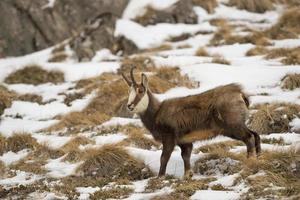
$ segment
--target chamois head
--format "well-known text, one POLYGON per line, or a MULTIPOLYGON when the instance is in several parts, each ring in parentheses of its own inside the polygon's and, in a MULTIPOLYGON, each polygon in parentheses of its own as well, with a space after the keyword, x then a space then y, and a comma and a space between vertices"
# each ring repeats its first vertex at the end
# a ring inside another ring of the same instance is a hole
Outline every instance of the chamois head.
POLYGON ((127 106, 128 110, 135 113, 139 114, 145 112, 147 109, 149 102, 149 97, 147 92, 148 90, 148 80, 145 74, 143 72, 141 75, 141 83, 137 83, 135 80, 133 73, 133 71, 135 68, 136 67, 132 67, 130 72, 131 82, 122 72, 122 76, 130 88, 129 90, 129 94, 127 106))

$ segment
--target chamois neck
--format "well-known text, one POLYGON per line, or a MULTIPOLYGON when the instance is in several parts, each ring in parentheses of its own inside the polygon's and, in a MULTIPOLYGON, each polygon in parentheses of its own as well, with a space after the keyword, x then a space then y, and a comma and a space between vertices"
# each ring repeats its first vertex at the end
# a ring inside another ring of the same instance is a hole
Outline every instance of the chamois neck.
POLYGON ((155 97, 152 93, 152 92, 148 90, 147 92, 149 99, 149 103, 147 109, 144 113, 140 114, 141 119, 144 124, 148 130, 149 128, 150 132, 152 130, 154 126, 155 118, 157 111, 159 110, 160 104, 159 100, 155 98, 155 97))

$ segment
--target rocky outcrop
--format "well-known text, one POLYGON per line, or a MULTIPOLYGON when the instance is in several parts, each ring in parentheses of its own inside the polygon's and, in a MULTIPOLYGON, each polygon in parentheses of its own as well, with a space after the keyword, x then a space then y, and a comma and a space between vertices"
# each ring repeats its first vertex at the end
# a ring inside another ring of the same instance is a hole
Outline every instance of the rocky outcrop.
POLYGON ((193 24, 197 23, 197 16, 194 11, 193 8, 193 4, 192 0, 179 0, 178 2, 173 5, 169 8, 164 10, 156 10, 150 7, 148 7, 146 13, 142 16, 136 18, 135 21, 143 25, 150 25, 158 23, 180 23, 193 24))
POLYGON ((119 48, 113 45, 114 40, 113 36, 115 20, 121 16, 129 0, 95 0, 91 1, 73 0, 60 0, 55 2, 53 7, 46 7, 48 1, 44 0, 35 1, 31 0, 0 0, 0 12, 2 17, 0 19, 0 57, 11 56, 19 56, 43 49, 56 44, 70 38, 73 38, 72 43, 75 49, 82 49, 78 45, 79 42, 86 47, 85 53, 79 52, 79 57, 90 57, 87 49, 92 50, 102 48, 119 48), (89 42, 94 43, 89 46, 89 42))

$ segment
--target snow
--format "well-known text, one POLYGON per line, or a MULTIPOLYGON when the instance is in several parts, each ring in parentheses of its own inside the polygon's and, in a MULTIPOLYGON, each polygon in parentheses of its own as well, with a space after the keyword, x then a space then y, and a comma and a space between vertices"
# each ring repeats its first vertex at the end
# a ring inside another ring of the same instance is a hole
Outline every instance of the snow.
POLYGON ((153 197, 158 196, 166 195, 172 192, 173 190, 169 187, 166 187, 162 188, 162 189, 152 193, 135 193, 131 195, 127 198, 123 199, 126 200, 151 200, 153 197))
POLYGON ((119 60, 119 57, 115 55, 113 55, 109 49, 105 49, 104 47, 104 49, 97 51, 95 56, 93 57, 91 61, 94 62, 108 61, 115 60, 119 60))
POLYGON ((90 94, 86 96, 82 99, 78 99, 72 102, 70 107, 69 107, 63 103, 57 102, 53 102, 43 105, 36 103, 20 101, 14 101, 11 107, 5 110, 4 115, 5 116, 19 116, 23 118, 21 119, 32 120, 45 120, 54 118, 55 116, 62 115, 66 114, 70 112, 80 111, 86 107, 96 95, 95 91, 94 93, 90 94))
POLYGON ((220 200, 218 199, 227 200, 234 200, 239 199, 240 195, 240 194, 234 191, 225 191, 207 190, 199 190, 193 195, 192 195, 190 199, 193 200, 220 200))
POLYGON ((42 9, 51 8, 53 8, 55 4, 56 0, 48 0, 48 3, 46 5, 42 6, 42 9))
POLYGON ((130 0, 125 10, 124 10, 122 18, 127 19, 133 19, 139 16, 141 16, 146 12, 146 8, 149 7, 150 7, 156 10, 163 10, 168 8, 177 2, 179 0, 162 0, 164 1, 158 0, 130 0))
POLYGON ((103 135, 99 136, 95 136, 94 139, 96 143, 97 146, 107 144, 112 144, 120 142, 125 139, 127 138, 127 136, 121 133, 116 133, 118 134, 103 135))
MULTIPOLYGON (((142 160, 153 172, 158 173, 160 165, 160 162, 161 150, 155 150, 153 151, 147 150, 131 147, 127 147, 128 150, 130 154, 138 159, 142 160)), ((184 174, 184 167, 183 162, 181 157, 181 153, 179 149, 177 148, 176 147, 171 156, 167 166, 166 173, 178 177, 182 177, 184 174)), ((191 165, 193 165, 201 156, 201 154, 192 154, 191 157, 191 165)))
POLYGON ((39 121, 33 120, 19 119, 17 118, 5 117, 1 119, 0 126, 0 132, 3 136, 8 137, 14 134, 15 133, 21 133, 23 132, 28 133, 32 133, 37 132, 54 124, 60 121, 58 120, 39 121))
POLYGON ((133 125, 138 126, 142 126, 142 121, 141 123, 140 119, 125 118, 117 117, 112 117, 110 120, 105 122, 101 124, 101 127, 119 126, 123 126, 132 124, 133 125))
POLYGON ((278 48, 295 48, 300 46, 300 39, 285 39, 281 40, 272 40, 273 46, 273 47, 278 48))
POLYGON ((296 130, 300 130, 300 118, 296 118, 292 120, 289 125, 291 126, 293 131, 296 130))
POLYGON ((272 134, 266 135, 262 135, 261 138, 272 139, 272 138, 277 139, 278 139, 282 138, 285 144, 292 144, 298 142, 300 142, 300 134, 294 133, 274 133, 272 134))
POLYGON ((45 166, 45 170, 46 169, 50 172, 46 173, 48 174, 48 176, 55 178, 60 178, 72 175, 73 174, 74 174, 77 168, 83 162, 73 163, 65 162, 61 161, 63 160, 65 156, 62 156, 61 158, 48 160, 48 162, 45 166))
POLYGON ((36 139, 38 143, 43 144, 45 144, 51 148, 55 149, 59 149, 60 148, 71 140, 73 138, 70 136, 66 136, 50 135, 36 134, 31 135, 36 139))
POLYGON ((101 189, 98 187, 77 187, 76 190, 79 194, 80 192, 80 196, 77 198, 80 200, 85 200, 89 199, 90 195, 93 194, 99 190, 101 189))
POLYGON ((75 83, 66 82, 68 83, 56 84, 49 83, 37 85, 23 84, 13 84, 9 85, 7 84, 5 85, 8 89, 13 91, 19 94, 27 94, 29 90, 30 94, 34 94, 42 96, 43 100, 43 102, 46 102, 52 100, 57 100, 61 102, 63 101, 65 96, 59 94, 66 92, 75 87, 75 83))
POLYGON ((37 175, 29 173, 22 171, 17 170, 16 172, 16 176, 9 178, 1 179, 0 181, 0 185, 7 187, 17 185, 26 185, 31 184, 40 179, 41 179, 41 177, 37 175))
POLYGON ((128 20, 123 19, 119 19, 116 24, 115 36, 123 36, 132 41, 136 44, 138 48, 143 49, 156 47, 160 45, 164 41, 168 39, 173 36, 177 36, 181 35, 185 33, 189 33, 193 34, 200 31, 205 31, 210 32, 215 30, 215 27, 212 27, 208 22, 201 24, 197 24, 193 25, 189 24, 170 24, 164 23, 148 26, 145 27, 135 22, 128 20))
POLYGON ((225 187, 229 187, 233 185, 235 180, 235 179, 239 177, 239 173, 235 173, 237 174, 230 175, 226 175, 222 177, 222 176, 220 177, 215 181, 209 183, 209 185, 210 187, 214 185, 220 184, 225 187))
POLYGON ((14 163, 26 157, 30 152, 30 150, 28 149, 24 149, 22 150, 17 152, 17 153, 11 151, 4 153, 1 157, 0 155, 0 159, 5 165, 9 165, 14 163))

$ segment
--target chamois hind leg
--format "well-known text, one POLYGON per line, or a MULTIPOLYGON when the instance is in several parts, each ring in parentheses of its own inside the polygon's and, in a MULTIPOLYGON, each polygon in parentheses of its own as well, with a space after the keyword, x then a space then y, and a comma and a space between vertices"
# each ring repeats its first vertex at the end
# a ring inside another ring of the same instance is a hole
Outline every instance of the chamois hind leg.
POLYGON ((253 137, 254 135, 255 141, 256 154, 258 157, 261 153, 261 144, 260 137, 258 133, 249 129, 248 130, 252 133, 253 137))
POLYGON ((162 176, 165 175, 167 164, 169 160, 175 146, 175 142, 174 138, 170 137, 166 138, 163 138, 163 148, 160 161, 160 168, 158 176, 162 176))
POLYGON ((244 128, 236 128, 225 131, 224 135, 232 138, 235 139, 242 141, 246 144, 247 150, 247 156, 248 158, 254 156, 255 152, 255 138, 253 134, 249 131, 247 130, 249 129, 242 127, 244 128))
POLYGON ((191 170, 190 162, 191 152, 192 154, 193 145, 192 143, 188 143, 186 144, 180 144, 179 146, 181 149, 181 155, 184 162, 184 170, 185 178, 191 178, 191 177, 193 174, 191 170))

